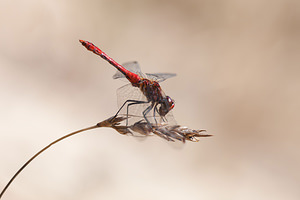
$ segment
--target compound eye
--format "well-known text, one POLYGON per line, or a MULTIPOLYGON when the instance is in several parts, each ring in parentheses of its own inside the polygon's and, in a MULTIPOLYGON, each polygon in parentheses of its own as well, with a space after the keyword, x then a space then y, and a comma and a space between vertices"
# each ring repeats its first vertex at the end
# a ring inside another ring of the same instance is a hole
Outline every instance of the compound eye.
POLYGON ((166 97, 169 104, 169 110, 173 109, 175 105, 173 100, 168 96, 166 97))

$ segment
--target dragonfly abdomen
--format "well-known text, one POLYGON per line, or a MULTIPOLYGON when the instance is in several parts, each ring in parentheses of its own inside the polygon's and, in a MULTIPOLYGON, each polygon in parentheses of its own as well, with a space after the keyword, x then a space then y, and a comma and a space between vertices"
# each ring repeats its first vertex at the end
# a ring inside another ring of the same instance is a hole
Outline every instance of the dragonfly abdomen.
POLYGON ((131 82, 133 86, 137 86, 141 79, 137 74, 133 73, 126 69, 122 66, 119 64, 105 53, 100 49, 97 47, 92 43, 87 41, 81 40, 79 40, 83 46, 84 46, 90 51, 91 51, 102 58, 107 61, 123 74, 124 74, 127 79, 131 82))

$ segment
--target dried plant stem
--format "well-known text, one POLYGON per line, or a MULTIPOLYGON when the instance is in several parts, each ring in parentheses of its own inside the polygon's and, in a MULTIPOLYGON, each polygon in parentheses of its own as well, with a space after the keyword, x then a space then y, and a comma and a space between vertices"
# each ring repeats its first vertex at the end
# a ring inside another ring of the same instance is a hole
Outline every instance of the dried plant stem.
POLYGON ((96 126, 93 126, 76 131, 66 135, 54 141, 45 147, 33 156, 17 171, 4 188, 1 192, 0 196, 0 200, 1 198, 7 189, 14 180, 22 170, 36 158, 36 157, 49 148, 53 145, 69 137, 79 133, 82 132, 93 129, 101 127, 98 125, 94 125, 96 126))

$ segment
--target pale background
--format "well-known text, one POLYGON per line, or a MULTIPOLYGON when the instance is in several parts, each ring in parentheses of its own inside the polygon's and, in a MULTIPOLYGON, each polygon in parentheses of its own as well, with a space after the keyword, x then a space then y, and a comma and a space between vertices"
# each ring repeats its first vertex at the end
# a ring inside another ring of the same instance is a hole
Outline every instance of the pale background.
POLYGON ((94 124, 114 114, 117 110, 115 90, 124 83, 112 79, 114 68, 81 46, 77 39, 87 40, 96 44, 120 63, 138 59, 144 72, 173 72, 179 75, 161 84, 166 93, 176 100, 174 114, 178 122, 191 128, 207 129, 214 137, 202 139, 199 143, 188 143, 179 150, 156 136, 141 142, 131 137, 122 136, 110 129, 93 130, 71 138, 58 144, 39 157, 23 171, 7 191, 3 198, 9 200, 53 200, 133 199, 137 200, 168 199, 177 200, 181 199, 230 200, 300 199, 300 122, 300 65, 300 0, 284 0, 225 1, 219 0, 135 1, 113 0, 93 1, 79 1, 1 0, 0 5, 0 90, 1 94, 0 165, 0 189, 4 186, 23 163, 39 150, 55 139, 68 133, 94 124))

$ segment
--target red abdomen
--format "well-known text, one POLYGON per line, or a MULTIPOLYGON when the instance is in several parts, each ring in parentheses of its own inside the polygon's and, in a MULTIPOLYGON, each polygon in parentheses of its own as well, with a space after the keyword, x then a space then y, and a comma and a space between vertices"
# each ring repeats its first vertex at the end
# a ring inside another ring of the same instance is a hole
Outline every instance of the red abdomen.
POLYGON ((132 72, 131 72, 123 67, 123 66, 119 64, 110 57, 100 49, 92 43, 87 41, 81 40, 79 40, 83 46, 84 46, 89 50, 98 55, 107 61, 123 74, 124 74, 127 79, 132 83, 132 85, 137 87, 139 82, 140 82, 141 78, 136 74, 132 72))

